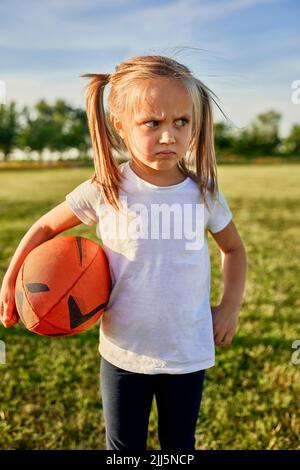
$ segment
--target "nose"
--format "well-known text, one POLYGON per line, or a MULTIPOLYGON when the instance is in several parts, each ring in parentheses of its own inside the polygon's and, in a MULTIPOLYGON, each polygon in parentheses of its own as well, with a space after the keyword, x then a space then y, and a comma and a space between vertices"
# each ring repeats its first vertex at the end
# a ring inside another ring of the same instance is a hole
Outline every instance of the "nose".
POLYGON ((161 143, 165 143, 169 144, 171 143, 175 143, 175 139, 173 133, 169 131, 164 131, 161 135, 159 142, 161 143))

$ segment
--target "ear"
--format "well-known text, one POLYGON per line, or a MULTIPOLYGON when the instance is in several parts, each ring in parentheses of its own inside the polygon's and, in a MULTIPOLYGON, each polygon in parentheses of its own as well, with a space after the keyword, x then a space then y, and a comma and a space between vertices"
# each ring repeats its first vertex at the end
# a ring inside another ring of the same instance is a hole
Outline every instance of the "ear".
POLYGON ((115 116, 113 115, 111 115, 111 120, 116 131, 120 136, 123 140, 124 136, 124 132, 121 121, 115 116))

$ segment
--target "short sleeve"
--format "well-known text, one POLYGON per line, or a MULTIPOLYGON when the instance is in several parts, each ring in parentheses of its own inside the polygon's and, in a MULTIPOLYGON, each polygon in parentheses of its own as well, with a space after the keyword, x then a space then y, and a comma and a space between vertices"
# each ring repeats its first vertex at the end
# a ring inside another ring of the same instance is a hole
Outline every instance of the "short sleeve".
POLYGON ((225 197, 223 193, 219 190, 215 200, 214 199, 214 204, 208 220, 207 227, 212 233, 216 233, 220 231, 226 227, 232 218, 232 213, 229 207, 225 197))
POLYGON ((98 224, 98 219, 97 208, 102 198, 101 192, 99 187, 89 179, 85 181, 76 187, 73 191, 66 195, 65 199, 71 209, 80 220, 85 224, 91 226, 98 224))

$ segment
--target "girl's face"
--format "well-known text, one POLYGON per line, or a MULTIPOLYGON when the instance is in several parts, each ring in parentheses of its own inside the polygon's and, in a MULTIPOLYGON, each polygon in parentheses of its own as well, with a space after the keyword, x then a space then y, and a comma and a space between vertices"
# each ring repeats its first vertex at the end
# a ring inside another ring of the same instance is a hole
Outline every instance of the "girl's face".
POLYGON ((177 163, 181 160, 188 150, 192 132, 192 121, 193 103, 191 98, 182 84, 176 80, 165 77, 145 81, 147 89, 146 98, 137 116, 127 116, 125 112, 121 122, 113 117, 113 122, 116 130, 124 141, 134 161, 145 170, 153 174, 158 172, 154 170, 164 171, 166 176, 178 173, 177 163), (160 152, 173 152, 168 154, 164 154, 160 152))

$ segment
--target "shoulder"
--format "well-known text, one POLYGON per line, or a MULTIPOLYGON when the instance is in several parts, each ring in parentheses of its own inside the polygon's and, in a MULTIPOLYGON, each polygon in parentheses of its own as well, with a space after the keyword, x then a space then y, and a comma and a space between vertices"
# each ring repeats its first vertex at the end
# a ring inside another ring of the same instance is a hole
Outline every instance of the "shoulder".
POLYGON ((93 176, 92 176, 78 185, 77 189, 83 193, 89 194, 92 195, 99 195, 101 192, 101 186, 93 176))
MULTIPOLYGON (((91 177, 84 181, 75 188, 77 193, 81 194, 87 198, 99 202, 99 200, 103 201, 103 187, 101 183, 97 179, 95 172, 91 177)), ((119 172, 121 177, 123 178, 125 174, 126 162, 125 162, 118 165, 119 172)))
POLYGON ((191 184, 195 191, 199 192, 201 196, 201 201, 203 202, 205 201, 211 210, 219 202, 223 200, 224 196, 217 183, 215 187, 211 178, 205 183, 200 181, 195 173, 191 174, 190 172, 189 177, 191 184))
POLYGON ((94 180, 92 176, 79 184, 69 193, 67 194, 66 199, 71 199, 79 203, 82 201, 88 202, 93 205, 101 199, 101 195, 102 193, 100 185, 94 180))

